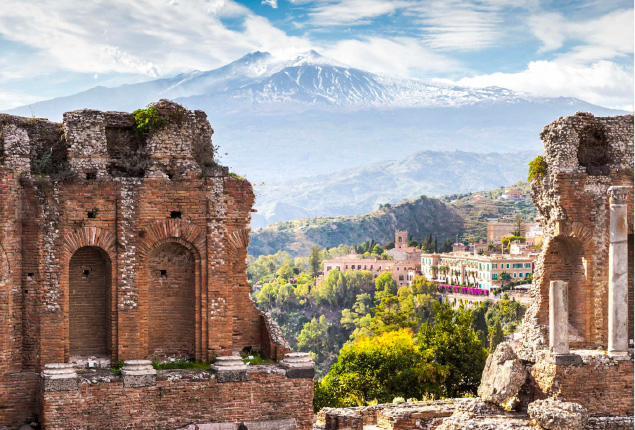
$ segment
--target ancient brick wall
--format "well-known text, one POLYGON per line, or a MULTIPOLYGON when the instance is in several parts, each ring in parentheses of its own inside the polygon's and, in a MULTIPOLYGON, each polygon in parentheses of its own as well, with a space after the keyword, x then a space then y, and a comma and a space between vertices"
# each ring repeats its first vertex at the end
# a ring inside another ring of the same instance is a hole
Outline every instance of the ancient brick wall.
POLYGON ((76 251, 71 258, 69 265, 69 350, 70 356, 107 356, 110 349, 109 343, 111 323, 107 305, 110 301, 111 291, 111 266, 108 256, 98 247, 83 247, 76 251))
POLYGON ((212 130, 203 112, 192 112, 170 102, 162 101, 154 106, 168 122, 144 135, 134 132, 134 116, 130 113, 83 110, 65 114, 63 125, 41 120, 0 115, 0 424, 16 425, 35 415, 35 372, 41 371, 45 364, 69 362, 72 357, 104 356, 112 361, 174 356, 205 360, 236 353, 244 349, 286 352, 284 339, 269 338, 260 312, 249 298, 246 263, 250 219, 254 196, 250 182, 229 175, 227 169, 214 164, 211 141, 212 130))
POLYGON ((78 391, 42 392, 40 416, 44 427, 48 430, 80 428, 87 430, 158 429, 175 429, 194 423, 258 421, 265 421, 296 418, 298 430, 308 430, 312 428, 313 414, 313 378, 289 379, 282 372, 273 370, 249 371, 249 381, 218 383, 215 378, 203 377, 181 379, 160 377, 155 387, 124 388, 121 380, 116 378, 109 382, 81 383, 78 391))
POLYGON ((617 415, 630 416, 634 415, 633 402, 633 361, 613 361, 600 351, 590 351, 582 354, 582 362, 574 365, 556 365, 554 361, 547 358, 538 360, 531 368, 531 378, 537 389, 535 394, 536 398, 555 397, 565 401, 578 403, 585 406, 591 416, 613 416, 617 415))
POLYGON ((148 324, 151 329, 149 335, 149 349, 148 353, 152 356, 183 357, 193 357, 195 353, 195 315, 193 311, 195 307, 195 262, 193 254, 186 248, 178 243, 166 242, 153 250, 150 256, 149 273, 149 301, 148 324))
MULTIPOLYGON (((571 117, 562 117, 545 127, 541 135, 545 146, 544 159, 547 166, 543 175, 532 182, 532 198, 540 214, 539 219, 544 231, 543 251, 538 261, 531 290, 533 301, 526 314, 523 326, 522 344, 518 351, 522 358, 532 360, 535 351, 546 347, 549 304, 548 290, 551 279, 569 281, 570 338, 571 348, 589 348, 606 347, 608 340, 608 291, 609 205, 607 191, 610 186, 633 186, 633 115, 598 118, 582 113, 571 117)), ((629 216, 628 222, 629 232, 633 232, 633 196, 632 191, 627 200, 629 216)), ((631 305, 629 319, 633 321, 633 309, 631 305)), ((632 273, 633 260, 629 259, 629 269, 632 273)), ((633 294, 631 281, 629 295, 633 294)))

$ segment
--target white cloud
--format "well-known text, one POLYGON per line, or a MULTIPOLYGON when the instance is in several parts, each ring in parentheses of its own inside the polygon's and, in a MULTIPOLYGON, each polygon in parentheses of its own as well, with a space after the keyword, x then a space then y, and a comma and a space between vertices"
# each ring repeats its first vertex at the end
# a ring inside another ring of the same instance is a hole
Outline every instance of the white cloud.
POLYGON ((569 21, 563 15, 555 13, 537 15, 529 18, 529 24, 531 31, 542 43, 541 52, 548 52, 560 49, 569 41, 579 44, 557 57, 562 61, 590 62, 632 54, 634 45, 633 34, 633 9, 615 11, 594 19, 582 21, 569 21))
POLYGON ((609 61, 599 61, 587 66, 554 61, 534 61, 529 64, 526 70, 516 73, 498 73, 479 75, 458 80, 454 84, 479 87, 497 86, 531 93, 535 95, 549 97, 575 97, 591 103, 607 107, 629 110, 633 110, 633 70, 609 61))
POLYGON ((270 6, 271 7, 275 9, 279 6, 278 5, 277 0, 262 0, 261 4, 270 6))
POLYGON ((458 67, 458 63, 450 58, 422 46, 419 40, 411 38, 398 38, 390 39, 375 37, 371 37, 361 40, 346 40, 338 42, 333 46, 323 49, 326 55, 349 65, 377 73, 395 74, 403 76, 410 76, 421 77, 428 72, 437 72, 448 71, 458 67))
POLYGON ((442 50, 465 51, 484 49, 492 47, 506 40, 506 33, 510 30, 505 24, 505 13, 512 9, 531 9, 537 6, 536 0, 423 0, 417 6, 409 8, 408 13, 413 14, 422 25, 421 30, 424 35, 427 46, 442 50))
MULTIPOLYGON (((71 0, 44 0, 25 2, 18 0, 4 0, 0 11, 0 35, 7 40, 25 45, 35 50, 31 57, 38 57, 40 62, 48 65, 48 72, 52 69, 86 73, 129 73, 156 76, 196 69, 208 69, 221 66, 255 49, 273 51, 280 46, 305 50, 310 44, 302 38, 288 36, 264 18, 253 14, 249 9, 231 0, 158 1, 154 0, 112 0, 106 4, 99 2, 79 2, 71 0), (244 28, 236 30, 226 27, 221 19, 236 19, 244 28)), ((45 72, 31 69, 22 71, 26 74, 45 72)))
POLYGON ((336 2, 324 2, 318 6, 311 9, 308 14, 313 25, 320 26, 359 25, 368 23, 370 19, 385 15, 391 14, 398 10, 411 4, 411 2, 395 0, 340 0, 336 2))
POLYGON ((45 98, 43 97, 36 96, 19 91, 4 91, 0 90, 0 107, 5 110, 11 109, 17 107, 26 105, 40 101, 45 98))

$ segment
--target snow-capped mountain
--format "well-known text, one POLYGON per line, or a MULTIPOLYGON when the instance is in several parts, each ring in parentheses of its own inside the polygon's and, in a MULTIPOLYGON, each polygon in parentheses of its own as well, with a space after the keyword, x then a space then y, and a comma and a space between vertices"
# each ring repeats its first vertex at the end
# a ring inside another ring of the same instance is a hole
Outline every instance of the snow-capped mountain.
POLYGON ((322 56, 313 50, 290 60, 275 61, 268 53, 252 53, 222 68, 205 73, 195 72, 183 76, 182 80, 165 90, 162 95, 172 98, 198 95, 199 100, 206 97, 225 104, 229 101, 243 105, 280 104, 288 108, 310 107, 316 104, 353 108, 386 107, 442 107, 457 106, 487 101, 508 102, 530 98, 505 89, 492 87, 483 89, 468 88, 375 74, 345 65, 322 56))
POLYGON ((375 74, 348 66, 322 56, 313 50, 294 58, 282 60, 273 58, 269 53, 257 52, 251 53, 225 66, 205 72, 195 71, 178 75, 174 77, 112 88, 98 87, 70 96, 37 103, 8 111, 15 114, 39 116, 59 120, 63 112, 84 107, 114 110, 126 110, 135 109, 160 98, 180 99, 186 103, 191 97, 196 104, 206 102, 226 109, 265 106, 270 109, 272 104, 278 104, 277 110, 293 110, 312 108, 316 105, 344 107, 348 109, 423 107, 454 107, 483 102, 513 102, 532 99, 530 96, 495 87, 481 89, 469 88, 375 74))
MULTIPOLYGON (((461 151, 482 153, 527 151, 538 152, 543 150, 538 135, 544 126, 559 116, 571 115, 578 111, 589 111, 599 116, 613 115, 621 112, 596 106, 574 98, 543 98, 495 87, 477 89, 443 84, 432 80, 425 81, 375 74, 339 63, 311 51, 293 58, 279 59, 268 53, 254 52, 218 69, 184 73, 174 77, 111 88, 97 87, 69 96, 41 102, 8 111, 13 114, 61 120, 63 112, 84 108, 131 111, 162 98, 172 99, 190 108, 205 110, 215 131, 214 142, 221 147, 221 162, 255 182, 275 183, 275 194, 258 189, 257 206, 266 219, 270 207, 282 207, 273 200, 286 204, 288 214, 294 211, 283 198, 285 183, 291 187, 299 178, 326 175, 342 176, 346 170, 391 160, 408 160, 410 155, 424 151, 461 151)), ((347 188, 352 206, 361 192, 358 186, 347 188)), ((338 196, 342 206, 348 205, 345 191, 338 196)), ((339 215, 329 210, 332 205, 323 207, 325 215, 339 215)), ((321 207, 311 207, 311 214, 320 214, 321 207)), ((412 194, 426 192, 425 186, 412 194)), ((330 201, 318 196, 313 200, 330 201)), ((352 213, 356 210, 351 206, 346 213, 352 213)))

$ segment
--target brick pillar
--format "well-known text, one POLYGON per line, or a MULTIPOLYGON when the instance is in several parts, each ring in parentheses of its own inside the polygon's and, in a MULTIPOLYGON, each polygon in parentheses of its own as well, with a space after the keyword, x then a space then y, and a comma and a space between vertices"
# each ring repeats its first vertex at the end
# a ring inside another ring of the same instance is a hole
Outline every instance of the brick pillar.
POLYGON ((568 301, 568 282, 557 280, 555 281, 550 281, 549 298, 549 346, 555 355, 564 355, 569 354, 568 325, 569 316, 568 301))
POLYGON ((609 287, 608 352, 609 356, 618 359, 628 359, 628 266, 628 239, 627 208, 626 201, 629 191, 633 187, 619 186, 613 186, 608 189, 610 208, 610 235, 609 258, 609 287))

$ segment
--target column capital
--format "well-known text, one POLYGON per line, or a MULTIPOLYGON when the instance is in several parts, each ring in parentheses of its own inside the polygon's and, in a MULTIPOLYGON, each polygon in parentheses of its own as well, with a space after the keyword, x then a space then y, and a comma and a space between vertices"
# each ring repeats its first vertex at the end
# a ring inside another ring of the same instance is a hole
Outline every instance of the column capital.
POLYGON ((628 197, 628 195, 631 191, 633 187, 629 186, 612 186, 608 188, 607 193, 609 197, 610 204, 625 204, 628 197))

